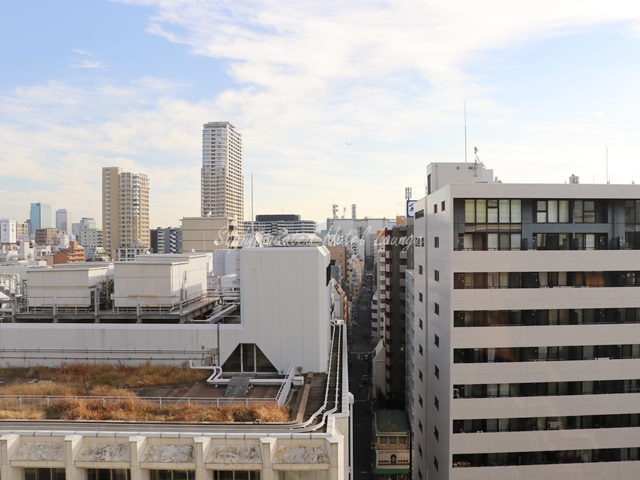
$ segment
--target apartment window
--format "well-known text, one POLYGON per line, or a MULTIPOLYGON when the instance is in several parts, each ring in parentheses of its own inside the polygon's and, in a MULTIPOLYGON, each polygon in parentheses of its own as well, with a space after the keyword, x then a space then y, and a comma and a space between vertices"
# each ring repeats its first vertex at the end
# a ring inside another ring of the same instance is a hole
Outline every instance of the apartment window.
POLYGON ((434 373, 435 377, 439 379, 439 368, 438 366, 434 366, 434 373))
POLYGON ((440 342, 439 337, 437 334, 434 334, 434 345, 437 347, 439 347, 440 342))
POLYGON ((439 315, 439 305, 438 303, 434 303, 434 313, 437 315, 439 315))
POLYGON ((469 224, 484 223, 494 224, 501 223, 521 223, 521 200, 517 199, 465 199, 465 223, 469 224))
POLYGON ((437 458, 434 456, 433 460, 433 464, 436 471, 440 470, 439 469, 439 466, 437 458))
POLYGON ((596 223, 596 202, 593 200, 575 200, 573 204, 573 219, 574 223, 596 223))
POLYGON ((439 281, 439 270, 434 270, 434 279, 435 281, 439 281))
POLYGON ((434 407, 437 409, 435 410, 439 410, 439 400, 437 396, 434 396, 434 407))
POLYGON ((423 320, 421 319, 419 319, 419 327, 422 331, 423 327, 423 320))
POLYGON ((418 444, 418 451, 421 458, 423 456, 423 452, 420 444, 418 444))
POLYGON ((435 236, 434 239, 434 248, 439 248, 439 236, 435 236))
POLYGON ((420 369, 419 371, 419 380, 422 381, 423 381, 423 373, 420 369))
POLYGON ((418 426, 421 433, 423 430, 423 426, 420 420, 418 424, 418 426))
POLYGON ((423 351, 423 346, 421 345, 420 344, 418 350, 420 355, 422 356, 424 352, 423 351))
POLYGON ((421 303, 423 302, 423 296, 422 292, 419 292, 418 298, 421 303))
POLYGON ((569 200, 538 200, 536 203, 536 223, 569 223, 569 200))
POLYGON ((423 267, 424 266, 420 265, 418 267, 418 272, 421 276, 423 273, 423 267))
POLYGON ((189 470, 149 470, 149 480, 195 480, 195 471, 189 470))
POLYGON ((438 208, 437 204, 434 204, 433 207, 433 212, 434 214, 438 212, 438 208))
POLYGON ((445 211, 445 201, 442 201, 441 204, 441 211, 445 211))
POLYGON ((433 434, 437 441, 438 439, 439 441, 439 432, 437 428, 438 427, 434 427, 433 434))

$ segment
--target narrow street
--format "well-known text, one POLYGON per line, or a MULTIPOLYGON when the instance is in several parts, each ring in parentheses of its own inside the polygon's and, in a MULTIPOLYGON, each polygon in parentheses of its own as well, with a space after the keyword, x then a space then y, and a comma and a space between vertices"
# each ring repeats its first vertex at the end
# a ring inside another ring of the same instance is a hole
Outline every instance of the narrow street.
POLYGON ((355 399, 353 419, 354 431, 353 447, 354 451, 354 480, 367 480, 372 478, 371 468, 372 460, 372 412, 371 371, 371 349, 370 312, 372 292, 372 281, 371 268, 366 268, 363 283, 358 299, 354 299, 352 314, 349 324, 348 338, 349 350, 349 372, 350 390, 353 394, 355 399))

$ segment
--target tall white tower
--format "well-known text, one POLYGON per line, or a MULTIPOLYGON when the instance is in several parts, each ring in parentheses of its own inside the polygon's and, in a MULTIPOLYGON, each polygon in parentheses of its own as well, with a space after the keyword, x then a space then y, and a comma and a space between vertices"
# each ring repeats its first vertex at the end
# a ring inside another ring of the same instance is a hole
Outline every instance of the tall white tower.
POLYGON ((203 140, 201 178, 201 216, 220 217, 234 215, 236 216, 238 228, 242 230, 244 215, 244 195, 242 165, 242 138, 231 123, 225 121, 221 122, 210 122, 203 125, 203 140))

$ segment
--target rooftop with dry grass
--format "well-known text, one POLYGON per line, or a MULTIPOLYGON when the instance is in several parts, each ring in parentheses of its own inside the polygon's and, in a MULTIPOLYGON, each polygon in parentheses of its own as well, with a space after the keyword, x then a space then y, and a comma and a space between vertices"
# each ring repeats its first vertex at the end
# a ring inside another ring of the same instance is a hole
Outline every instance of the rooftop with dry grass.
POLYGON ((58 368, 46 367, 0 368, 0 419, 32 419, 65 420, 177 422, 211 423, 244 422, 284 423, 290 421, 288 409, 269 401, 236 403, 218 405, 210 400, 221 396, 220 390, 206 384, 205 380, 211 372, 170 366, 147 364, 133 367, 122 365, 63 364, 58 368), (194 393, 194 387, 199 393, 193 398, 188 395, 194 393))

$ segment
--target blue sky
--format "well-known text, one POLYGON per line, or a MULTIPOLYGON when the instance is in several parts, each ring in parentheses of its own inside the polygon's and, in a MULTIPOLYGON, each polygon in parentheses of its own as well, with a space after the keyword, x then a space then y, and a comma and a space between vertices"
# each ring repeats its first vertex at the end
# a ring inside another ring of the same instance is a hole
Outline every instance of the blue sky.
POLYGON ((254 213, 294 213, 323 222, 335 202, 342 208, 357 204, 359 216, 392 216, 403 213, 404 187, 411 186, 416 198, 424 191, 426 164, 436 161, 464 161, 464 104, 467 109, 467 155, 472 162, 474 145, 480 158, 503 182, 566 182, 571 174, 579 175, 582 183, 605 183, 608 174, 612 184, 640 180, 640 27, 640 5, 628 1, 540 0, 535 2, 394 0, 311 1, 303 0, 122 0, 40 0, 4 3, 0 8, 0 183, 0 217, 27 219, 30 202, 45 202, 70 211, 75 221, 85 215, 101 220, 100 174, 102 166, 118 166, 150 175, 152 226, 177 226, 181 217, 200 214, 201 124, 228 119, 243 134, 246 212, 249 217, 249 178, 254 177, 254 213))

